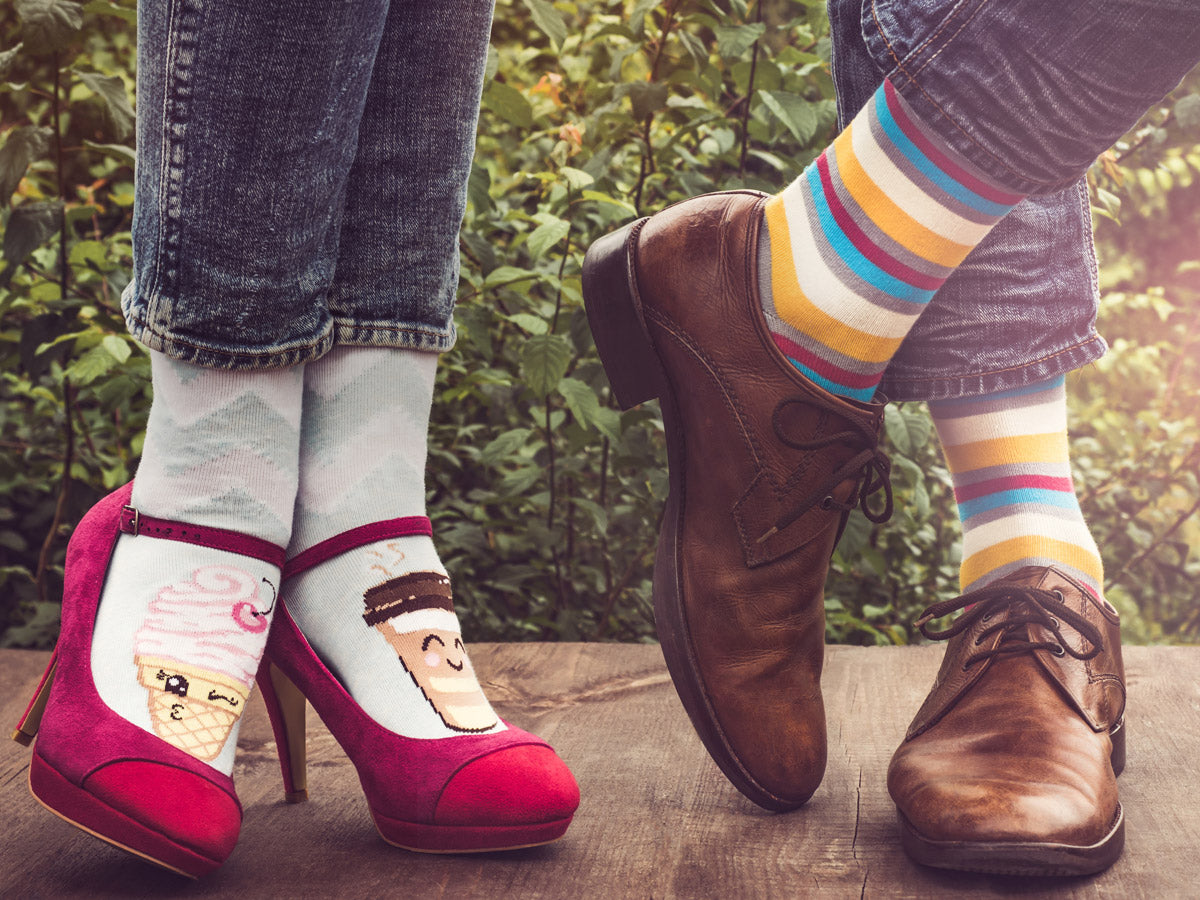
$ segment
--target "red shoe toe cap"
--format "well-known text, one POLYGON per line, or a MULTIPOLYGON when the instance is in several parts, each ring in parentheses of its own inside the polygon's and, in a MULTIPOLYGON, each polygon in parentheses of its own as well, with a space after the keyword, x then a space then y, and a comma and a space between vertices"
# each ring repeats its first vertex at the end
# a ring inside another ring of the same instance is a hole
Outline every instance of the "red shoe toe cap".
POLYGON ((434 818, 437 825, 521 825, 558 821, 571 817, 580 803, 579 788, 571 772, 552 749, 544 745, 521 745, 502 749, 472 761, 457 771, 446 785, 438 802, 434 818))
POLYGON ((84 783, 87 792, 149 829, 157 832, 170 841, 219 863, 227 858, 232 851, 240 831, 241 810, 237 800, 213 783, 195 774, 174 767, 141 760, 113 762, 91 774, 84 783))

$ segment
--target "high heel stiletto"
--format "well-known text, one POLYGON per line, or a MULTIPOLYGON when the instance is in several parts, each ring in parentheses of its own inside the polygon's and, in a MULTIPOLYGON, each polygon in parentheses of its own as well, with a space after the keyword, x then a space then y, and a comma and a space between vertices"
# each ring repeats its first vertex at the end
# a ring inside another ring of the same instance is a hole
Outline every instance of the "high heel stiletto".
MULTIPOLYGON (((579 789, 568 768, 544 741, 506 723, 506 730, 489 734, 465 734, 443 739, 406 738, 382 727, 363 710, 318 657, 289 614, 283 590, 257 680, 274 729, 287 799, 292 803, 306 799, 304 703, 305 696, 356 767, 376 829, 386 842, 406 849, 432 853, 482 852, 552 843, 566 832, 579 802, 579 789)), ((316 565, 351 549, 386 538, 432 533, 428 518, 410 517, 359 528, 316 545, 287 563, 283 583, 316 565)))
POLYGON ((118 537, 123 533, 177 540, 229 551, 282 565, 284 549, 240 533, 143 517, 130 507, 131 483, 100 501, 79 523, 68 547, 61 633, 48 668, 12 737, 27 746, 36 737, 29 772, 30 791, 43 806, 84 831, 179 874, 196 878, 217 868, 233 849, 240 827, 242 812, 231 778, 116 714, 99 696, 92 675, 90 657, 93 632, 105 577, 118 537))

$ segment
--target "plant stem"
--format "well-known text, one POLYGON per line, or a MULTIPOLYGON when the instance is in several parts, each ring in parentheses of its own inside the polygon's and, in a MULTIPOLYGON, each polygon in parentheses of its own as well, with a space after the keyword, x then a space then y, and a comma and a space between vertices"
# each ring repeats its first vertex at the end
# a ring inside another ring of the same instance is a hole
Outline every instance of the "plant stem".
MULTIPOLYGON (((753 45, 753 53, 746 94, 743 105, 741 126, 742 125, 741 145, 738 174, 740 179, 744 174, 748 149, 748 130, 751 102, 754 92, 754 84, 760 47, 760 39, 756 39, 753 45)), ((762 0, 758 0, 756 4, 756 21, 761 24, 763 15, 762 0)))
POLYGON ((70 472, 73 464, 74 446, 74 436, 72 408, 75 394, 68 377, 63 378, 64 405, 65 453, 59 492, 53 519, 40 550, 35 578, 39 601, 43 603, 48 602, 45 578, 49 562, 49 556, 65 513, 68 500, 70 481, 70 472))
MULTIPOLYGON (((643 153, 640 161, 638 181, 635 188, 633 206, 640 216, 642 194, 646 178, 656 171, 651 140, 651 132, 654 116, 652 112, 643 119, 642 133, 643 153)), ((663 52, 675 22, 676 13, 681 0, 672 0, 667 5, 663 24, 656 44, 650 72, 647 83, 654 83, 657 79, 663 52)))
POLYGON ((61 124, 62 87, 58 51, 54 51, 52 58, 54 74, 52 107, 55 137, 55 163, 59 194, 62 204, 60 211, 59 270, 60 294, 64 300, 67 296, 69 277, 68 256, 67 252, 68 240, 66 213, 67 188, 63 155, 63 138, 61 124))

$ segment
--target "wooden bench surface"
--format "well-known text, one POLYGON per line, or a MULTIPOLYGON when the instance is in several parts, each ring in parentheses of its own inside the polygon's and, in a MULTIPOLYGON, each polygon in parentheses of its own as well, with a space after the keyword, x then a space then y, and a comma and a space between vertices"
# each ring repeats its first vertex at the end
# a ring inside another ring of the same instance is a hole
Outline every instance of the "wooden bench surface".
MULTIPOLYGON (((557 845, 478 857, 419 855, 389 847, 374 832, 353 770, 328 732, 309 714, 310 802, 284 804, 271 733, 262 704, 252 702, 244 722, 235 777, 246 813, 240 842, 226 866, 199 883, 188 882, 90 838, 39 808, 26 791, 29 750, 6 740, 0 747, 0 806, 4 819, 0 855, 0 897, 359 898, 578 898, 981 897, 1200 898, 1200 647, 1125 648, 1130 687, 1128 767, 1120 782, 1128 823, 1126 855, 1105 874, 1083 879, 1025 879, 944 872, 917 867, 903 855, 884 782, 887 760, 932 681, 942 649, 829 647, 824 688, 829 720, 830 758, 824 782, 807 806, 791 814, 768 814, 742 798, 709 760, 677 700, 657 646, 603 644, 477 644, 471 655, 501 715, 547 738, 576 772, 584 799, 571 830, 557 845)), ((11 730, 32 691, 49 654, 11 650, 0 652, 0 725, 11 730)))

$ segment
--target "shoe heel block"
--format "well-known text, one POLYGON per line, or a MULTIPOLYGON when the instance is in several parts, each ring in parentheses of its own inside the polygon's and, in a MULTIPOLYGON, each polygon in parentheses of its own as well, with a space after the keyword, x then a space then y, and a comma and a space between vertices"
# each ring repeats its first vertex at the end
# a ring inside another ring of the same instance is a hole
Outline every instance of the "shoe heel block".
POLYGON ((636 293, 636 279, 633 267, 633 256, 639 231, 647 219, 643 218, 603 237, 591 245, 585 257, 582 276, 584 300, 591 331, 615 397, 623 410, 660 395, 662 372, 646 328, 636 293))

